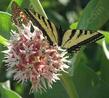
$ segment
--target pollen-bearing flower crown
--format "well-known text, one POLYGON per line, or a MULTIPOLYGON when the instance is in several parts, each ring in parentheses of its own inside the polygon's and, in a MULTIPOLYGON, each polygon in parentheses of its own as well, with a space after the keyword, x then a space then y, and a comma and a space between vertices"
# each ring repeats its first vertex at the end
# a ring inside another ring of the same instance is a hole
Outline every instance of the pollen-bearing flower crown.
POLYGON ((29 22, 27 26, 23 24, 23 28, 16 27, 18 28, 18 31, 12 31, 10 40, 9 41, 8 50, 6 50, 4 51, 5 55, 5 60, 7 68, 8 67, 7 71, 11 72, 13 75, 14 79, 20 82, 24 83, 24 82, 29 80, 31 83, 32 84, 31 91, 32 93, 35 89, 37 92, 37 90, 41 91, 43 90, 45 91, 47 87, 49 87, 51 88, 54 81, 59 80, 59 75, 61 75, 60 71, 64 71, 70 66, 66 65, 70 62, 66 59, 69 57, 65 55, 67 54, 66 50, 62 49, 57 45, 50 45, 50 44, 47 39, 43 34, 43 32, 36 27, 30 22, 29 22), (31 29, 31 25, 34 29, 33 33, 31 30, 31 29))

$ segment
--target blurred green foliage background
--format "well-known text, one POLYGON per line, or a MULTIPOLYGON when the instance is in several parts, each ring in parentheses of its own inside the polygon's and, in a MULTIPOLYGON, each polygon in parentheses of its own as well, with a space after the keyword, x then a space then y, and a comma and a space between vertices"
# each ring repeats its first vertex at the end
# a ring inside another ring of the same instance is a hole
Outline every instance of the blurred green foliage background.
MULTIPOLYGON (((66 98, 109 98, 109 53, 104 51, 105 49, 103 48, 109 49, 109 33, 104 31, 108 31, 109 29, 109 8, 108 3, 109 5, 109 0, 40 0, 41 3, 49 19, 59 26, 61 25, 64 30, 70 28, 72 29, 77 27, 78 29, 99 30, 103 30, 103 33, 105 36, 106 46, 102 46, 102 40, 97 43, 94 43, 90 45, 85 48, 83 47, 78 53, 73 55, 71 60, 72 62, 69 69, 69 74, 64 73, 62 77, 61 76, 61 81, 58 81, 54 84, 52 89, 48 89, 47 92, 42 93, 42 94, 34 92, 33 94, 29 94, 29 90, 31 86, 29 82, 24 84, 18 83, 14 81, 11 74, 6 72, 6 67, 5 67, 3 62, 2 61, 4 56, 2 52, 5 48, 7 48, 2 45, 4 41, 1 37, 0 38, 0 90, 0 98, 52 98, 61 98, 59 97, 66 98)), ((4 38, 9 39, 11 27, 11 4, 12 0, 0 0, 0 35, 1 36, 6 37, 4 38)), ((34 1, 35 3, 35 0, 14 0, 23 8, 33 7, 32 2, 34 1)))

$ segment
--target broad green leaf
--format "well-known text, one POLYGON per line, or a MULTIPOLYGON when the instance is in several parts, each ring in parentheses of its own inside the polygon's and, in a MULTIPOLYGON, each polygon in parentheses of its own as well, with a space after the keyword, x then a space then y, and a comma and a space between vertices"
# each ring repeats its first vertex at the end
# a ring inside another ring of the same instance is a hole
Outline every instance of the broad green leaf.
POLYGON ((80 98, 108 98, 109 96, 107 92, 108 90, 109 92, 109 86, 108 84, 109 80, 108 76, 109 72, 109 68, 108 68, 109 63, 105 60, 102 58, 99 57, 105 57, 100 53, 101 51, 100 49, 98 52, 98 55, 96 55, 96 52, 93 53, 95 54, 91 53, 92 54, 96 56, 94 59, 96 59, 93 63, 93 61, 91 57, 89 58, 90 60, 88 60, 88 59, 83 53, 83 51, 80 51, 80 55, 77 55, 77 62, 76 60, 74 64, 72 65, 75 65, 71 67, 73 68, 69 68, 73 71, 73 74, 70 72, 70 75, 72 75, 70 78, 71 79, 70 82, 71 80, 73 85, 74 84, 75 89, 79 97, 80 98), (97 67, 97 66, 99 67, 100 65, 96 65, 98 64, 102 64, 101 65, 102 66, 107 63, 106 69, 103 71, 102 69, 103 74, 100 72, 102 75, 102 77, 98 74, 95 72, 94 71, 92 68, 88 67, 89 64, 91 59, 92 63, 93 64, 94 64, 93 66, 97 67), (100 62, 104 62, 103 64, 100 62))
MULTIPOLYGON (((79 98, 108 98, 109 96, 107 92, 108 90, 109 92, 109 87, 105 82, 105 81, 101 79, 101 77, 96 74, 92 69, 85 65, 89 64, 88 62, 90 61, 86 60, 80 60, 81 59, 83 59, 79 57, 84 54, 80 54, 82 53, 80 52, 77 57, 75 62, 77 62, 73 65, 76 66, 73 68, 76 68, 72 70, 74 74, 72 78, 74 79, 73 83, 75 83, 75 86, 77 90, 77 92, 79 96, 79 98), (87 61, 86 63, 82 61, 87 61), (78 61, 79 60, 81 61, 79 63, 78 61)), ((109 0, 91 0, 87 6, 84 10, 82 15, 78 24, 78 27, 76 28, 81 29, 96 30, 103 26, 109 18, 109 12, 108 14, 109 5, 108 7, 109 1, 109 0)), ((105 69, 104 72, 103 70, 104 74, 103 76, 104 78, 106 73, 106 77, 105 80, 107 80, 108 73, 109 69, 108 71, 107 69, 105 73, 105 69)), ((95 49, 94 49, 90 51, 95 51, 95 49)), ((98 65, 94 67, 100 66, 101 65, 98 65)), ((99 54, 99 58, 101 57, 99 54)), ((95 55, 95 52, 91 52, 94 53, 95 55)), ((97 62, 94 60, 95 63, 97 62)), ((101 64, 99 63, 97 63, 97 64, 101 64)), ((104 62, 103 60, 102 62, 104 62)), ((94 64, 93 62, 92 64, 94 64)))
POLYGON ((80 66, 82 65, 78 65, 75 70, 75 72, 73 78, 75 85, 76 88, 79 96, 79 98, 108 98, 109 96, 108 92, 109 90, 109 85, 107 85, 103 80, 102 81, 100 76, 99 76, 92 70, 88 67, 84 65, 80 66))
POLYGON ((0 12, 0 35, 1 35, 6 38, 9 38, 10 34, 11 24, 11 15, 8 13, 4 12, 0 12))
POLYGON ((5 84, 1 83, 0 86, 0 98, 23 98, 15 92, 6 87, 5 84))
POLYGON ((106 23, 109 18, 109 0, 91 0, 86 7, 83 12, 78 25, 78 29, 83 29, 96 30, 101 28, 99 27, 101 27, 106 23))

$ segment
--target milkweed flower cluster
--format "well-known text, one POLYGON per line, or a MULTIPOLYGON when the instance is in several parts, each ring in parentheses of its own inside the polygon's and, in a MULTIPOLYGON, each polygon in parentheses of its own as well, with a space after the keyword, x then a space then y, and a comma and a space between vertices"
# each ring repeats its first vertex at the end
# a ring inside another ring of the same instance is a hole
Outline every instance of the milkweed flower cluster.
POLYGON ((50 45, 50 44, 47 39, 43 34, 43 32, 36 27, 30 22, 27 26, 23 25, 23 28, 16 27, 18 28, 18 31, 12 31, 12 33, 11 37, 9 41, 8 50, 6 50, 4 51, 5 55, 5 59, 6 65, 8 68, 7 70, 13 74, 14 79, 20 82, 24 83, 24 82, 29 80, 31 83, 32 84, 31 91, 38 90, 43 91, 41 90, 46 90, 47 86, 51 88, 54 81, 59 80, 59 75, 61 75, 60 71, 65 71, 70 66, 66 65, 70 62, 66 59, 69 57, 65 55, 67 54, 66 50, 62 49, 56 45, 50 45), (32 26, 34 30, 32 33, 31 29, 31 25, 32 26))

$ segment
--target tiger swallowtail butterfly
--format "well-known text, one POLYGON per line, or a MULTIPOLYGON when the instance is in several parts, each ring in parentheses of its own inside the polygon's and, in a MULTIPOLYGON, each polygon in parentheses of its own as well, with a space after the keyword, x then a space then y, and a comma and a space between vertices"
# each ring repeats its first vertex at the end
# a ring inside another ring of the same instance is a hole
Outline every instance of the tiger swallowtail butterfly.
POLYGON ((24 10, 23 10, 19 7, 17 3, 13 2, 12 5, 12 18, 14 22, 17 26, 21 26, 23 24, 27 24, 29 20, 31 20, 33 24, 37 27, 43 32, 44 36, 46 36, 48 40, 51 44, 55 44, 56 43, 63 48, 68 49, 68 51, 75 51, 79 50, 80 47, 96 41, 104 37, 103 36, 101 33, 94 31, 86 30, 72 29, 72 30, 70 29, 63 32, 61 28, 60 30, 56 25, 55 27, 54 23, 49 20, 41 15, 28 9, 24 10))

